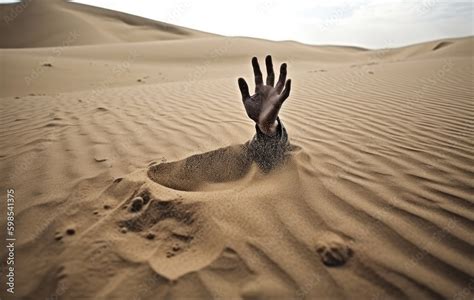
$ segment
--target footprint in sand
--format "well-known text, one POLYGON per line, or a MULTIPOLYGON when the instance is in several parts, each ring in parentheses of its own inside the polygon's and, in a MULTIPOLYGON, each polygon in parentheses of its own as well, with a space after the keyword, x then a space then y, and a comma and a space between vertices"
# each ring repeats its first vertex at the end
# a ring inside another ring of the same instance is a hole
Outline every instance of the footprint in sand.
MULTIPOLYGON (((163 222, 169 221, 173 222, 174 227, 185 227, 191 225, 194 221, 194 214, 195 208, 193 204, 188 204, 182 203, 179 199, 167 200, 162 200, 153 198, 148 190, 144 190, 136 196, 124 207, 128 207, 128 213, 125 219, 119 222, 118 224, 120 228, 132 232, 142 233, 147 239, 152 240, 158 237, 157 234, 159 231, 159 224, 163 222)), ((180 240, 179 235, 176 239, 180 240)))
POLYGON ((322 261, 326 266, 331 267, 335 267, 344 265, 350 258, 353 254, 353 251, 342 238, 338 237, 333 237, 329 238, 325 238, 317 242, 316 247, 316 251, 319 255, 322 261))
POLYGON ((129 211, 132 212, 137 212, 141 210, 144 204, 144 202, 143 198, 139 196, 140 197, 136 197, 132 200, 129 211))

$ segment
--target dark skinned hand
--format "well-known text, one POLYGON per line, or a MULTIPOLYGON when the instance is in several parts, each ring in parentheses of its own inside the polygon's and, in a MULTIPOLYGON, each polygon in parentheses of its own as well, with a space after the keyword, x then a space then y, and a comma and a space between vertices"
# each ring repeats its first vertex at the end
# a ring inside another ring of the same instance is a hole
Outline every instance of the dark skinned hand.
POLYGON ((291 79, 286 80, 287 72, 287 66, 284 62, 280 68, 279 80, 274 87, 275 75, 273 69, 272 57, 269 54, 266 58, 267 79, 265 86, 263 83, 263 78, 258 61, 256 57, 252 57, 252 64, 254 72, 256 86, 254 95, 250 96, 247 82, 242 78, 237 79, 242 96, 242 99, 248 116, 255 122, 263 133, 270 136, 275 136, 278 124, 277 119, 279 111, 283 103, 289 96, 291 88, 291 79))

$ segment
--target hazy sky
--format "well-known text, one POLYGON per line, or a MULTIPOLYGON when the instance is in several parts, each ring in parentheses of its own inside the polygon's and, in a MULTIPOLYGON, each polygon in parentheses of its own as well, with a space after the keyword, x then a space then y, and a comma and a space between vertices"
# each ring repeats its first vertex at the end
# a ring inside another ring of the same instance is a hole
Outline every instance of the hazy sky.
POLYGON ((473 1, 407 0, 285 0, 240 0, 236 1, 202 0, 132 0, 81 0, 77 2, 104 7, 208 32, 234 36, 248 36, 276 40, 294 40, 311 44, 332 44, 355 45, 373 48, 381 48, 405 45, 435 39, 470 35, 474 34, 473 13, 473 1))

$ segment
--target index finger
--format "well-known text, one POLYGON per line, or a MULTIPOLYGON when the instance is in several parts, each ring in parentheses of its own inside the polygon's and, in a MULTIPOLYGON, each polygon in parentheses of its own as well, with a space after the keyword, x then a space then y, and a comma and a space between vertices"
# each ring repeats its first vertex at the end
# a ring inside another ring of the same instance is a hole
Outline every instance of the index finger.
POLYGON ((255 57, 253 57, 252 60, 252 64, 254 72, 256 88, 261 86, 263 83, 262 73, 259 66, 258 59, 255 57))

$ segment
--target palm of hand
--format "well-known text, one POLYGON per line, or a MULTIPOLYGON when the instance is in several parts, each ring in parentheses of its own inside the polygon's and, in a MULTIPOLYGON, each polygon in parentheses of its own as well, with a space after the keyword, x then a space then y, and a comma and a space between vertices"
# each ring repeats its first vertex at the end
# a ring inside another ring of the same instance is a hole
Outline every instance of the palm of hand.
POLYGON ((247 84, 243 78, 239 78, 238 82, 242 96, 242 100, 248 116, 255 122, 263 132, 271 135, 274 133, 276 126, 276 121, 280 109, 284 101, 288 98, 291 88, 291 80, 286 80, 287 68, 286 64, 281 64, 279 80, 274 88, 275 75, 273 70, 273 66, 271 56, 267 56, 266 60, 267 76, 266 85, 264 85, 261 71, 256 57, 252 58, 252 62, 255 78, 255 82, 256 86, 254 95, 250 96, 247 84))

